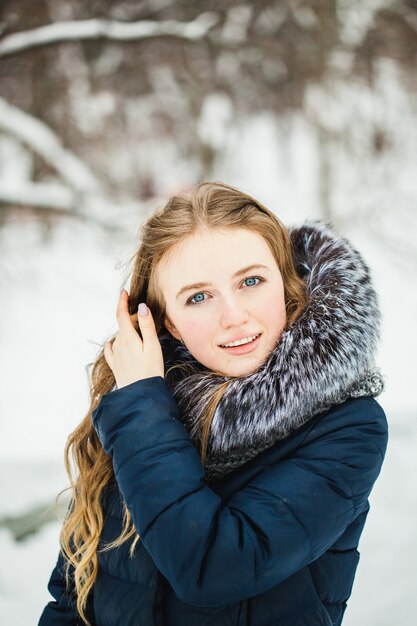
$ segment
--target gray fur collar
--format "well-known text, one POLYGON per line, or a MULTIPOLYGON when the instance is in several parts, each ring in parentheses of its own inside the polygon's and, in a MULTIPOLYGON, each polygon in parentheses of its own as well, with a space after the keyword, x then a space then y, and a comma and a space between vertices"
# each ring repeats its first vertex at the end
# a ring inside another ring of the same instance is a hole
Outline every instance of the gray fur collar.
POLYGON ((300 227, 289 227, 297 273, 305 280, 309 301, 303 312, 290 328, 283 333, 277 345, 263 364, 252 374, 236 379, 215 375, 195 359, 184 345, 175 339, 164 329, 159 336, 164 355, 167 374, 165 379, 178 404, 182 421, 199 450, 201 424, 205 414, 207 402, 226 380, 230 382, 218 406, 212 421, 205 467, 207 480, 219 477, 235 469, 301 426, 315 415, 352 397, 380 395, 384 387, 383 377, 373 362, 380 337, 381 317, 377 295, 373 287, 369 269, 360 254, 347 239, 336 234, 330 225, 316 220, 308 220, 300 227), (175 364, 182 364, 183 368, 168 369, 175 364))

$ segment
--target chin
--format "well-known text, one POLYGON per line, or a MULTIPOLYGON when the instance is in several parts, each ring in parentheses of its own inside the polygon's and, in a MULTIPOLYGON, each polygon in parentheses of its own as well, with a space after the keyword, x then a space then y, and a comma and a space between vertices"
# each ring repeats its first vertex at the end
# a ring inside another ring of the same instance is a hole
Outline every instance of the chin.
POLYGON ((228 367, 219 367, 219 371, 221 371, 224 376, 231 376, 240 377, 249 375, 253 373, 260 367, 264 360, 257 359, 256 361, 244 363, 237 363, 228 367))

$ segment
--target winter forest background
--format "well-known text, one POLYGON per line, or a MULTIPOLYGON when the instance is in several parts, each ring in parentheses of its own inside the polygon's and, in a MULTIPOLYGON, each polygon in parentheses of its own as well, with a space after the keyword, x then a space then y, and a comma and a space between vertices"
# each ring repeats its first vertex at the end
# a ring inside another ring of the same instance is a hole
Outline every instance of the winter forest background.
POLYGON ((56 494, 68 485, 63 460, 66 438, 84 416, 89 401, 88 364, 94 361, 103 341, 116 330, 115 304, 128 275, 127 261, 135 249, 140 223, 171 194, 203 180, 223 180, 244 189, 265 203, 289 226, 308 218, 320 218, 351 239, 371 266, 383 311, 383 334, 378 363, 386 378, 386 390, 378 399, 388 415, 391 435, 385 465, 371 497, 371 510, 360 545, 361 559, 344 626, 413 626, 417 609, 417 497, 412 477, 417 475, 417 432, 415 395, 417 230, 417 0, 259 0, 254 2, 163 0, 124 1, 102 0, 4 0, 0 5, 0 287, 1 291, 0 410, 0 610, 1 622, 10 626, 36 624, 44 605, 51 599, 46 586, 58 554, 59 521, 53 505, 56 494))

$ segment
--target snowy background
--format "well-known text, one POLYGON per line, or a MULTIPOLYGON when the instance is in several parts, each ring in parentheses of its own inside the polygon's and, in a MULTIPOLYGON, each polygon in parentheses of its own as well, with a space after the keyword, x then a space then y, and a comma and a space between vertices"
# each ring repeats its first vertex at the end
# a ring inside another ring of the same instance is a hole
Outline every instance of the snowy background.
POLYGON ((68 485, 62 456, 67 436, 83 418, 89 403, 87 365, 94 361, 103 341, 116 330, 115 303, 128 273, 127 261, 135 249, 139 224, 172 193, 202 179, 223 180, 246 190, 270 207, 288 226, 312 217, 331 222, 339 232, 349 237, 370 264, 383 311, 383 335, 378 357, 387 388, 378 399, 390 420, 390 441, 383 470, 371 496, 371 510, 360 544, 361 560, 343 626, 414 626, 417 612, 417 492, 412 483, 417 471, 417 425, 415 396, 417 228, 417 10, 414 3, 379 1, 297 2, 205 3, 206 14, 184 2, 37 2, 19 1, 0 8, 4 33, 0 42, 0 372, 0 619, 9 626, 35 625, 49 596, 46 586, 58 553, 59 521, 53 509, 56 494, 68 485), (120 27, 119 41, 98 38, 94 17, 120 27), (132 25, 134 42, 126 43, 126 25, 132 25), (144 24, 154 29, 152 37, 144 38, 144 24))

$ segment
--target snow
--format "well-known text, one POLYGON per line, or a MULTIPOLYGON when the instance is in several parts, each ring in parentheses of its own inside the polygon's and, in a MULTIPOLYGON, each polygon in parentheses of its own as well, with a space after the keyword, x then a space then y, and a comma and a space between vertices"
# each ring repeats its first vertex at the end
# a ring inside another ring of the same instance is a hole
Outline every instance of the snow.
POLYGON ((157 21, 147 20, 141 20, 137 22, 128 22, 96 18, 92 19, 56 22, 30 30, 10 34, 4 37, 0 43, 0 56, 10 55, 37 46, 65 41, 76 41, 101 38, 120 41, 138 40, 151 37, 159 37, 169 35, 178 37, 193 41, 203 38, 212 27, 217 23, 219 18, 215 12, 203 12, 192 21, 188 22, 180 22, 176 20, 157 21))
POLYGON ((88 393, 86 366, 96 358, 100 345, 115 328, 114 307, 121 279, 113 269, 117 250, 109 238, 106 250, 92 254, 95 238, 80 224, 57 226, 53 237, 47 245, 42 245, 42 232, 29 224, 14 223, 6 226, 0 234, 3 255, 0 259, 2 299, 3 303, 0 314, 1 326, 7 330, 0 338, 0 369, 8 375, 0 378, 0 414, 4 416, 1 424, 0 459, 28 459, 61 458, 67 436, 80 421, 87 409, 88 393))
POLYGON ((69 186, 81 193, 97 192, 100 186, 88 166, 63 146, 59 137, 42 121, 21 110, 0 98, 0 129, 18 138, 23 144, 27 144, 49 164, 56 169, 69 186))
POLYGON ((233 113, 234 114, 232 101, 225 93, 211 93, 204 101, 196 127, 197 131, 204 142, 215 150, 221 152, 227 144, 229 134, 227 129, 232 128, 233 113))
MULTIPOLYGON (((68 480, 62 458, 53 459, 49 458, 6 459, 2 457, 0 461, 0 493, 7 494, 7 498, 2 498, 0 508, 0 518, 23 515, 27 511, 39 505, 55 506, 55 497, 60 491, 68 486, 68 480), (11 479, 13 483, 13 489, 9 489, 11 479)), ((62 496, 63 502, 66 496, 62 496)))
POLYGON ((60 528, 60 524, 54 523, 43 527, 39 533, 20 543, 14 542, 7 531, 0 529, 0 549, 2 557, 2 566, 0 570, 0 612, 2 623, 8 626, 25 626, 29 624, 37 624, 44 607, 52 598, 47 589, 47 583, 58 556, 57 548, 60 528))
POLYGON ((216 163, 213 179, 224 179, 224 171, 228 172, 227 181, 252 195, 271 209, 284 223, 291 224, 301 223, 306 217, 319 217, 317 194, 317 140, 314 130, 305 118, 296 114, 277 125, 272 114, 264 112, 256 116, 236 122, 237 128, 229 132, 230 136, 225 146, 224 152, 216 163), (242 158, 238 151, 248 156, 242 158))
POLYGON ((389 9, 392 0, 367 0, 365 3, 360 0, 338 0, 335 5, 339 20, 340 36, 343 42, 348 45, 359 45, 362 41, 367 32, 371 29, 376 13, 383 8, 389 9))
POLYGON ((417 515, 417 491, 411 487, 410 479, 417 474, 417 457, 415 453, 417 442, 417 428, 415 412, 405 413, 393 410, 388 412, 390 423, 390 439, 386 457, 381 474, 374 488, 370 501, 371 507, 359 547, 361 556, 351 597, 349 601, 343 626, 357 626, 361 624, 368 626, 391 626, 395 623, 404 626, 414 626, 417 612, 417 571, 415 566, 417 554, 417 545, 415 532, 417 515))
POLYGON ((0 201, 7 205, 14 205, 38 207, 45 209, 61 210, 72 210, 75 202, 74 195, 69 189, 62 185, 55 183, 33 183, 26 181, 20 183, 16 181, 8 181, 6 177, 0 177, 0 201))

